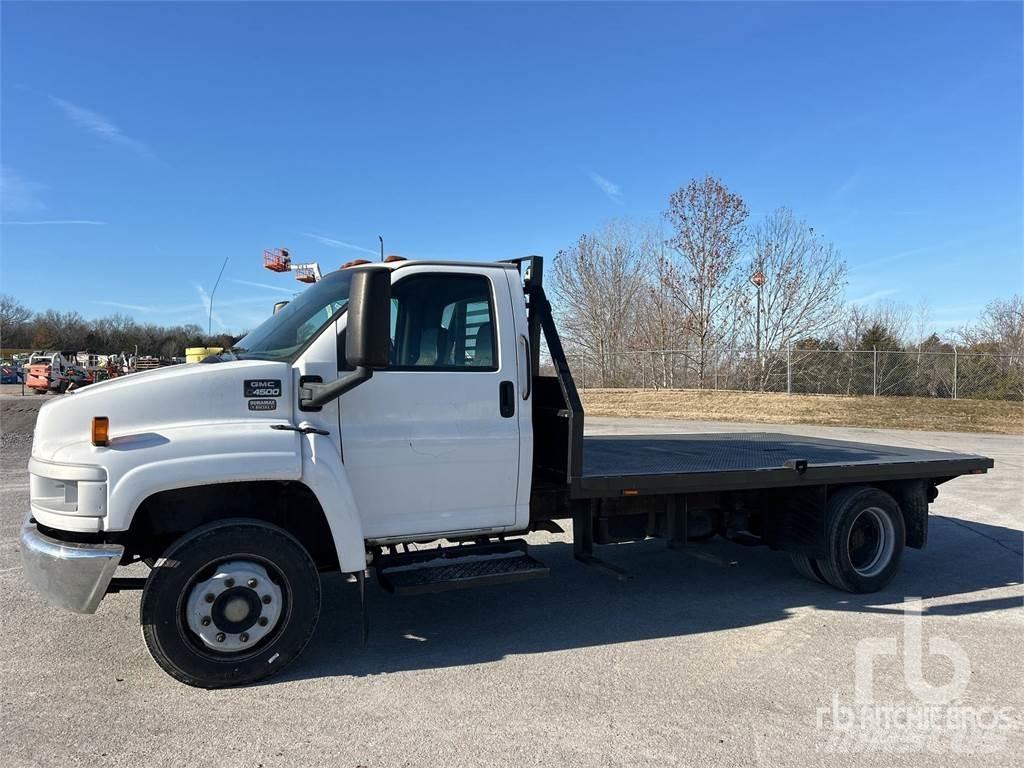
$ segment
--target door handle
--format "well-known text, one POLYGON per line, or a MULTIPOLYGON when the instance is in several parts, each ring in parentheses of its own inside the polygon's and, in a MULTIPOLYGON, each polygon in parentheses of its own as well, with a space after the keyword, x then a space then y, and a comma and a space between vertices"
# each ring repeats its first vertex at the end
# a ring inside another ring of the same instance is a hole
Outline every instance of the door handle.
POLYGON ((526 382, 523 388, 522 400, 529 400, 532 390, 532 378, 533 372, 530 370, 532 358, 530 347, 530 343, 526 335, 520 334, 520 339, 524 345, 525 353, 525 363, 523 369, 526 375, 526 382))
POLYGON ((515 413, 515 389, 513 381, 502 381, 499 386, 499 408, 501 416, 507 418, 512 417, 515 413))
POLYGON ((290 431, 294 431, 303 434, 313 434, 329 436, 330 432, 326 430, 310 426, 301 427, 289 424, 271 424, 270 428, 275 430, 290 431))

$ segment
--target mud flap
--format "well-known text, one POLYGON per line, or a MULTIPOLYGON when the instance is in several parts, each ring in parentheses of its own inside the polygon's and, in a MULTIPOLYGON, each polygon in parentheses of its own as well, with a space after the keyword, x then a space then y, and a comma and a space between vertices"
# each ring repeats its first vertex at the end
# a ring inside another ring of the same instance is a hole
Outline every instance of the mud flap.
POLYGON ((905 546, 920 549, 926 547, 928 535, 928 514, 929 504, 937 495, 937 490, 931 480, 924 479, 902 482, 894 485, 888 489, 898 503, 903 515, 906 533, 905 546))
POLYGON ((365 579, 366 575, 366 571, 358 571, 356 577, 359 591, 360 607, 361 633, 361 644, 364 649, 368 646, 369 625, 369 620, 366 601, 365 579))

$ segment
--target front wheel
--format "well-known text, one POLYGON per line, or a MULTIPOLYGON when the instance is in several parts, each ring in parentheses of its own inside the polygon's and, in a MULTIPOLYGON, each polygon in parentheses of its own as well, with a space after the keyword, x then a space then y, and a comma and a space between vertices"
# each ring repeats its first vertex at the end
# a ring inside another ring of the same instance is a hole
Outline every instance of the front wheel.
POLYGON ((237 519, 215 522, 199 528, 176 541, 155 564, 141 597, 141 622, 144 639, 154 660, 169 674, 183 683, 204 688, 216 688, 253 683, 278 672, 301 653, 314 632, 320 609, 320 580, 316 567, 302 543, 281 528, 255 520, 237 519))

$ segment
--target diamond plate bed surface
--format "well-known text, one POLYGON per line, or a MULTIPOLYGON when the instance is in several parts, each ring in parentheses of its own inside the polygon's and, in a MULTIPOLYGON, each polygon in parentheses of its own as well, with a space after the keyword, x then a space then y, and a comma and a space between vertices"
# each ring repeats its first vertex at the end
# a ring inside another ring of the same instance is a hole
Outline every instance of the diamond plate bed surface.
POLYGON ((583 443, 583 477, 677 474, 742 471, 781 468, 789 459, 806 459, 811 466, 842 466, 862 464, 888 464, 969 458, 965 455, 936 451, 875 445, 772 433, 739 433, 735 434, 703 434, 664 436, 585 436, 583 443))

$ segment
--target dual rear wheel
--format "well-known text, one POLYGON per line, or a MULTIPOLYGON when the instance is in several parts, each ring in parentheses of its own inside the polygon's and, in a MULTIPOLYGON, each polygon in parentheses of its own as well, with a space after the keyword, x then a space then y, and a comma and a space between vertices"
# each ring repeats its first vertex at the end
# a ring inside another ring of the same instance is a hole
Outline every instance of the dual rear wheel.
POLYGON ((801 554, 790 554, 794 566, 801 575, 851 593, 869 593, 878 591, 887 585, 898 570, 905 543, 905 527, 902 513, 898 504, 888 493, 873 487, 858 486, 842 489, 829 500, 826 511, 826 558, 813 559, 801 554))

